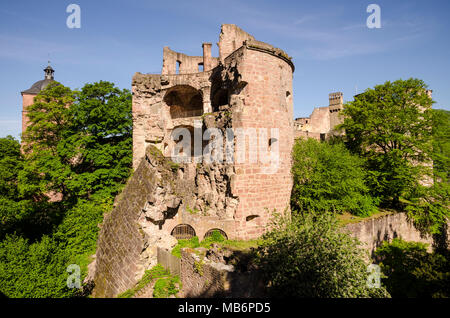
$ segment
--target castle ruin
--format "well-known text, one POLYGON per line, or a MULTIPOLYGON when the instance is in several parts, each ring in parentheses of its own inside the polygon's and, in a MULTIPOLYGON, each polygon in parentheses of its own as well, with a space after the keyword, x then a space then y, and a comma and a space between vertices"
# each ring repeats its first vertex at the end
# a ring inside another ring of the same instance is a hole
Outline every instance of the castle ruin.
POLYGON ((286 52, 258 40, 235 25, 224 24, 220 33, 218 57, 211 57, 211 43, 203 43, 203 56, 188 56, 164 47, 162 74, 134 74, 132 81, 133 105, 133 175, 116 201, 113 211, 105 217, 99 237, 96 258, 94 297, 111 297, 132 287, 147 269, 156 264, 156 251, 158 246, 170 249, 177 243, 176 238, 188 238, 195 235, 202 239, 215 229, 230 239, 255 239, 266 231, 273 211, 281 213, 288 212, 292 185, 291 170, 291 152, 294 140, 292 85, 294 66, 286 52), (205 135, 212 127, 228 138, 224 148, 231 145, 231 161, 211 162, 203 160, 204 154, 219 138, 205 135), (184 156, 191 160, 180 162, 174 160, 173 155, 179 141, 190 141, 191 148, 184 156), (237 143, 238 135, 229 132, 243 131, 243 160, 238 160, 237 143), (180 137, 173 134, 181 127, 190 134, 180 137), (276 159, 275 170, 272 161, 266 158, 276 159))
POLYGON ((324 107, 319 107, 315 108, 309 117, 305 117, 295 118, 294 125, 295 133, 294 131, 295 138, 313 138, 319 140, 324 140, 332 135, 337 134, 335 127, 342 123, 343 119, 339 113, 344 107, 343 98, 343 92, 329 93, 329 105, 324 107))

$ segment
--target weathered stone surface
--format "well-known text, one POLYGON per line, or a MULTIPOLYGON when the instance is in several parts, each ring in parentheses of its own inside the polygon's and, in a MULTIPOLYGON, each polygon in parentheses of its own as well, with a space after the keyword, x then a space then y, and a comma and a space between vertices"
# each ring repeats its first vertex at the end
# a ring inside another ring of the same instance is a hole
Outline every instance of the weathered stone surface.
MULTIPOLYGON (((405 213, 395 213, 373 219, 371 219, 357 223, 347 225, 346 228, 350 233, 361 241, 363 247, 371 254, 385 241, 391 241, 395 238, 401 238, 406 241, 422 242, 428 244, 429 250, 430 252, 433 244, 433 237, 429 235, 424 236, 416 229, 411 221, 407 217, 405 213)), ((450 231, 447 231, 447 240, 450 240, 450 231)))
MULTIPOLYGON (((249 298, 266 296, 260 273, 253 268, 247 271, 247 264, 243 265, 237 264, 237 266, 228 263, 224 259, 224 253, 233 254, 228 250, 220 252, 215 246, 214 251, 197 248, 193 250, 185 248, 181 250, 181 277, 183 289, 181 295, 183 297, 193 298, 200 297, 240 297, 249 298)), ((247 260, 236 260, 238 262, 247 262, 247 260)), ((234 260, 238 259, 235 256, 234 260)))

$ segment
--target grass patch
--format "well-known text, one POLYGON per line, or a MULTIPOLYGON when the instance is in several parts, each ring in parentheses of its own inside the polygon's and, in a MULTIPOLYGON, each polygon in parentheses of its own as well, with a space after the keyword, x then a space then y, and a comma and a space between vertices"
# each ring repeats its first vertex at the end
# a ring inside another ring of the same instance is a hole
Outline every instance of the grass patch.
POLYGON ((213 243, 217 244, 223 247, 226 247, 235 250, 246 250, 252 248, 256 248, 259 244, 260 240, 251 240, 247 241, 235 240, 228 240, 223 237, 218 231, 213 231, 212 235, 200 242, 198 237, 195 236, 188 240, 178 240, 178 244, 173 248, 171 254, 181 259, 181 248, 189 248, 194 249, 199 247, 210 248, 213 243))
POLYGON ((199 237, 195 236, 188 240, 178 240, 178 244, 173 248, 171 254, 179 258, 181 258, 181 249, 184 248, 195 248, 200 247, 199 237))
POLYGON ((162 278, 158 279, 155 284, 153 293, 153 297, 156 298, 168 298, 173 295, 176 296, 180 290, 181 288, 181 282, 179 276, 169 276, 171 277, 162 278))
POLYGON ((395 210, 379 209, 378 211, 367 217, 355 216, 348 212, 345 212, 341 214, 338 214, 336 217, 340 225, 344 226, 349 224, 358 223, 367 220, 374 219, 388 215, 395 213, 395 210))
POLYGON ((246 241, 240 240, 226 240, 220 244, 224 247, 226 247, 235 250, 246 250, 252 248, 256 248, 260 245, 260 240, 250 240, 246 241))
POLYGON ((130 298, 134 296, 138 291, 142 289, 154 279, 170 276, 170 272, 165 269, 162 265, 158 264, 149 270, 146 270, 143 276, 134 288, 128 290, 118 295, 117 298, 130 298))

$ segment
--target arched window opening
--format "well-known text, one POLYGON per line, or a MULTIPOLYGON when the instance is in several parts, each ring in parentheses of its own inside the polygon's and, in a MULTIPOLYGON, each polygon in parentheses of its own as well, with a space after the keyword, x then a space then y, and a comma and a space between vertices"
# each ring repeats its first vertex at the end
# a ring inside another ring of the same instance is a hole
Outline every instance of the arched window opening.
POLYGON ((171 233, 172 236, 179 240, 182 239, 189 239, 195 236, 197 236, 193 227, 187 224, 180 224, 176 226, 175 226, 171 233))
POLYGON ((220 234, 227 240, 228 238, 227 234, 222 230, 217 228, 213 229, 208 230, 206 233, 205 232, 204 239, 205 239, 213 235, 214 232, 216 231, 220 234))
POLYGON ((170 107, 170 112, 172 119, 181 118, 200 116, 203 114, 203 100, 201 92, 190 86, 186 85, 178 85, 168 90, 164 98, 164 102, 170 107))

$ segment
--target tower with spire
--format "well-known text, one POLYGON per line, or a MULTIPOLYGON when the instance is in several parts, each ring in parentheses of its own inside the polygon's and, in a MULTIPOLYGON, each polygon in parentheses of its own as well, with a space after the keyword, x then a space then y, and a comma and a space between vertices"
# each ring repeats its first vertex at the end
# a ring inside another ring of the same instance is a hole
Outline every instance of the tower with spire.
POLYGON ((36 82, 28 89, 21 92, 22 98, 22 136, 27 129, 29 120, 27 115, 28 111, 28 107, 34 103, 34 98, 38 95, 40 91, 47 87, 54 79, 54 69, 50 65, 50 60, 47 67, 44 70, 44 79, 36 82))

